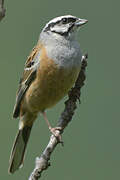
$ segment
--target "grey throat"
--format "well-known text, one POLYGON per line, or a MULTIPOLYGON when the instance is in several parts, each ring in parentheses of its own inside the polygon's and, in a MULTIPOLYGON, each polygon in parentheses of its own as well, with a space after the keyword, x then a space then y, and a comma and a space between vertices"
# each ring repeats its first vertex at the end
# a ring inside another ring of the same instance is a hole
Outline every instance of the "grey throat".
POLYGON ((55 33, 51 32, 44 32, 42 31, 39 38, 42 43, 45 47, 47 51, 47 54, 49 58, 54 59, 54 62, 60 67, 68 68, 71 67, 79 67, 81 64, 82 52, 81 54, 80 46, 78 42, 75 37, 75 34, 69 36, 71 37, 65 37, 55 33))

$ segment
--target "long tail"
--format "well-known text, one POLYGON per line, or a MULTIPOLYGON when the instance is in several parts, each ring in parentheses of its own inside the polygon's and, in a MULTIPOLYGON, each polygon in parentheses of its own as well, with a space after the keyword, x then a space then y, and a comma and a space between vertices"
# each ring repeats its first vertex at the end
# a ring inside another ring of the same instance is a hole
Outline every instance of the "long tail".
POLYGON ((16 136, 14 144, 12 150, 9 163, 10 163, 8 171, 10 172, 8 173, 14 173, 23 163, 25 151, 27 144, 30 134, 32 126, 32 125, 30 126, 26 126, 19 130, 17 136, 16 136))

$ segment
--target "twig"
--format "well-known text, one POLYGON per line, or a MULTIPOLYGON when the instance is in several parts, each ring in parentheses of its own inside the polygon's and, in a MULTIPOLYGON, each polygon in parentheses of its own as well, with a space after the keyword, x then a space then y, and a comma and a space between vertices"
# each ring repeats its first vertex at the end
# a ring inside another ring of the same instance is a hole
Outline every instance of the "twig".
MULTIPOLYGON (((88 56, 87 54, 83 56, 82 57, 82 63, 81 70, 76 81, 74 88, 72 88, 68 95, 69 97, 69 98, 65 103, 65 108, 60 117, 58 121, 58 125, 56 126, 61 128, 61 130, 56 130, 56 134, 58 135, 62 134, 64 129, 72 119, 73 116, 76 108, 77 108, 76 104, 78 99, 80 102, 80 98, 81 92, 80 93, 81 88, 84 84, 84 82, 86 78, 85 74, 85 70, 87 65, 87 60, 88 56)), ((41 177, 41 173, 45 170, 50 166, 50 162, 49 162, 51 154, 52 153, 59 142, 57 138, 55 136, 51 135, 49 142, 47 146, 41 155, 41 156, 36 158, 35 167, 29 178, 29 180, 37 180, 41 177)))
POLYGON ((0 0, 0 21, 4 18, 2 17, 6 17, 5 16, 6 9, 4 7, 4 0, 0 0))

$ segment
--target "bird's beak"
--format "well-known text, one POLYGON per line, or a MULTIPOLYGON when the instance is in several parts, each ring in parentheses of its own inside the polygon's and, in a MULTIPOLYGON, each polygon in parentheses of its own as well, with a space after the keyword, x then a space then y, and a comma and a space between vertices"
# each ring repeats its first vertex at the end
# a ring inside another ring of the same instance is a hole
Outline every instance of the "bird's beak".
POLYGON ((85 19, 79 19, 75 22, 75 26, 79 27, 87 23, 89 21, 85 19))

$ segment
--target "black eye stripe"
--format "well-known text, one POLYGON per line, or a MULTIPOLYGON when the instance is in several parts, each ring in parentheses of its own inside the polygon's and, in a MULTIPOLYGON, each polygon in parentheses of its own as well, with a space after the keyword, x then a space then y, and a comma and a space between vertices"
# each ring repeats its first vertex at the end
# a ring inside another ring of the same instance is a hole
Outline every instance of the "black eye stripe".
POLYGON ((49 27, 51 27, 55 25, 55 24, 59 24, 61 22, 64 24, 72 22, 72 23, 76 21, 76 18, 72 18, 71 17, 67 18, 63 18, 63 19, 58 21, 54 23, 49 24, 49 27))
POLYGON ((68 21, 71 22, 75 22, 77 20, 74 18, 69 18, 68 21))
POLYGON ((62 21, 64 23, 68 23, 72 22, 72 23, 76 21, 76 18, 63 18, 62 21))

